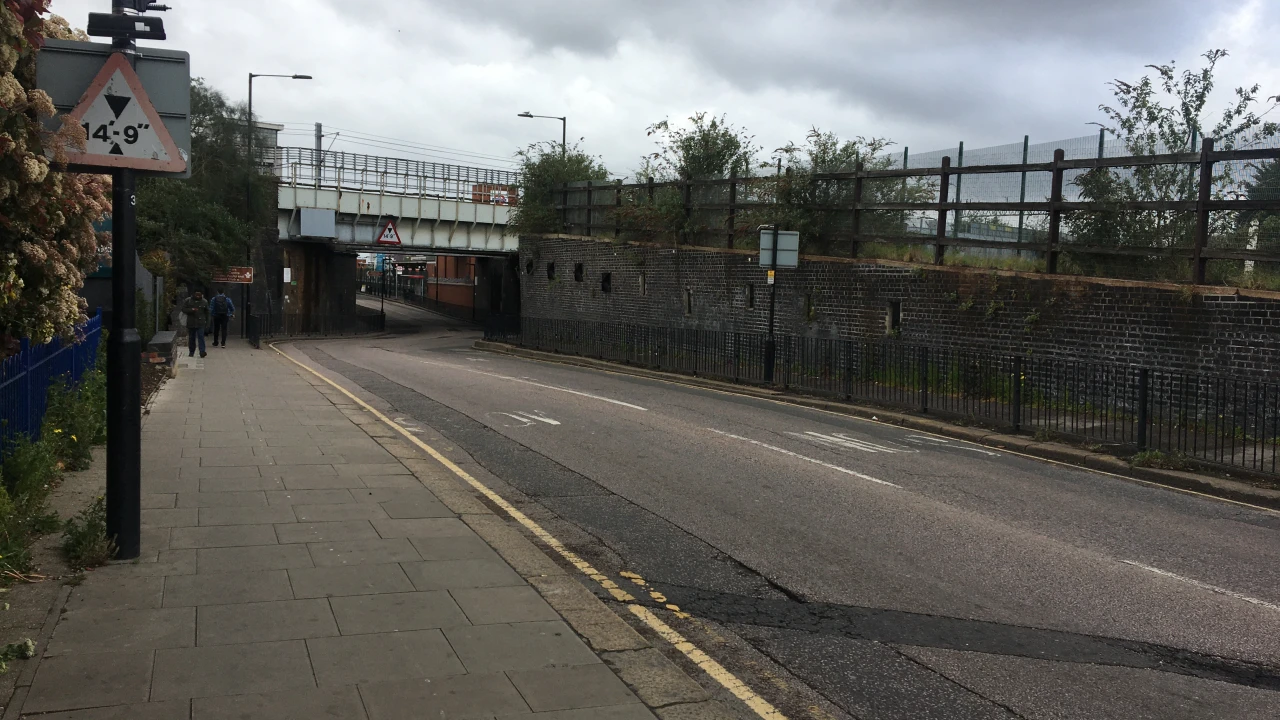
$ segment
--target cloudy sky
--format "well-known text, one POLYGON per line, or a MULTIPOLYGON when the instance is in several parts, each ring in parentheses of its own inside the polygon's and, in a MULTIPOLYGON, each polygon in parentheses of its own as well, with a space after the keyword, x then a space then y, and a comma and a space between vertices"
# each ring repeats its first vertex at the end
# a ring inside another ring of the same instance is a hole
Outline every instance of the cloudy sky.
MULTIPOLYGON (((954 146, 958 139, 973 147, 1019 141, 1025 133, 1035 142, 1091 134, 1112 78, 1138 79, 1146 64, 1171 62, 1193 67, 1204 50, 1221 46, 1232 52, 1219 71, 1219 108, 1234 85, 1260 83, 1265 95, 1280 95, 1280 57, 1273 44, 1280 35, 1280 4, 1270 0, 863 0, 791 2, 754 0, 648 0, 641 2, 519 0, 165 0, 174 8, 163 15, 169 39, 163 46, 191 52, 193 72, 235 100, 245 99, 247 72, 313 74, 314 81, 255 80, 255 110, 260 119, 289 124, 283 143, 310 146, 313 122, 323 122, 334 149, 505 167, 515 149, 536 141, 559 138, 559 121, 518 119, 517 112, 568 116, 569 135, 623 176, 653 147, 644 129, 656 121, 708 110, 750 130, 766 151, 802 137, 812 125, 846 136, 881 135, 919 152, 954 146)), ((88 12, 109 10, 108 0, 53 0, 53 10, 83 28, 88 12)))

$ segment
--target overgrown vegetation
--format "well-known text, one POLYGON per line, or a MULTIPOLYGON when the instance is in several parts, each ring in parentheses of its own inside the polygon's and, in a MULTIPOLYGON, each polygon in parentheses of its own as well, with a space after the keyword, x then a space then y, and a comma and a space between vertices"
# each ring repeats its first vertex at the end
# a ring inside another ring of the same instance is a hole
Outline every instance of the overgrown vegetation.
MULTIPOLYGON (((1106 130, 1122 141, 1128 154, 1139 155, 1198 151, 1201 139, 1214 138, 1216 150, 1230 150, 1255 145, 1280 133, 1280 124, 1263 119, 1280 101, 1275 98, 1262 99, 1259 85, 1236 88, 1233 99, 1215 121, 1205 119, 1207 102, 1214 87, 1215 68, 1228 52, 1218 49, 1204 53, 1205 64, 1200 69, 1178 72, 1174 64, 1148 66, 1156 72, 1133 82, 1113 80, 1115 104, 1099 106, 1108 121, 1106 130)), ((1083 200, 1098 203, 1102 209, 1065 214, 1064 231, 1078 244, 1110 247, 1163 249, 1193 245, 1195 213, 1160 210, 1118 210, 1118 202, 1195 200, 1200 179, 1195 165, 1149 165, 1124 169, 1102 168, 1086 172, 1074 180, 1083 200)), ((1153 256, 1110 256, 1074 252, 1065 254, 1063 259, 1081 274, 1165 280, 1187 280, 1191 269, 1184 259, 1153 256)), ((1212 193, 1215 200, 1248 196, 1256 184, 1240 174, 1238 164, 1220 163, 1215 166, 1212 193)), ((1233 213, 1211 213, 1210 234, 1219 246, 1244 247, 1248 238, 1233 213)), ((1231 268, 1216 264, 1220 280, 1231 268)))
MULTIPOLYGON (((774 224, 800 233, 803 254, 893 259, 919 263, 934 262, 934 246, 914 241, 934 235, 936 213, 902 209, 862 211, 858 247, 853 247, 853 204, 858 184, 849 176, 858 168, 881 171, 898 165, 888 137, 843 138, 814 126, 800 143, 789 143, 766 155, 749 132, 720 115, 701 112, 679 123, 666 119, 647 127, 657 148, 640 159, 632 185, 616 196, 605 186, 607 171, 595 161, 575 175, 557 175, 554 183, 591 180, 597 187, 588 212, 583 193, 571 194, 566 212, 553 208, 562 198, 539 179, 521 199, 520 215, 526 219, 521 231, 561 232, 566 224, 580 232, 590 216, 591 232, 629 239, 751 249, 758 246, 756 226, 774 224)), ((1192 275, 1189 261, 1165 251, 1192 246, 1195 214, 1184 210, 1120 210, 1121 203, 1195 200, 1199 182, 1198 167, 1184 164, 1068 171, 1069 194, 1096 205, 1093 210, 1064 212, 1058 272, 1184 282, 1192 275), (1083 246, 1154 250, 1153 254, 1110 255, 1084 251, 1083 246)), ((1201 139, 1213 137, 1218 151, 1263 146, 1280 134, 1280 125, 1267 117, 1280 103, 1280 96, 1267 97, 1258 85, 1236 88, 1231 100, 1215 116, 1208 105, 1224 50, 1210 50, 1200 67, 1182 72, 1173 63, 1149 66, 1153 72, 1136 81, 1113 80, 1114 102, 1100 106, 1107 134, 1119 139, 1126 154, 1136 156, 1198 151, 1201 139)), ((994 242, 1044 243, 1049 236, 1046 212, 965 210, 949 216, 948 235, 994 242)), ((1211 212, 1210 247, 1280 252, 1280 211, 1211 212)), ((1280 200, 1280 161, 1254 165, 1218 162, 1212 179, 1214 199, 1280 200)), ((939 190, 936 178, 862 178, 862 202, 919 204, 935 202, 939 190)), ((981 252, 952 247, 943 257, 951 265, 1043 273, 1045 258, 1029 251, 1019 255, 998 246, 981 252)), ((1209 282, 1280 290, 1280 265, 1213 259, 1208 265, 1209 282)), ((527 167, 546 177, 545 167, 566 168, 570 163, 554 154, 560 146, 547 143, 527 167)), ((982 178, 965 181, 964 200, 977 200, 972 189, 982 178)), ((951 197, 959 197, 963 176, 953 176, 951 197)), ((591 160, 575 145, 574 155, 591 160)))
POLYGON ((1147 450, 1135 454, 1130 460, 1130 464, 1135 467, 1163 469, 1170 470, 1188 470, 1191 466, 1186 456, 1181 453, 1167 453, 1157 450, 1147 450))
POLYGON ((64 471, 85 469, 91 463, 91 446, 105 442, 106 413, 105 343, 100 344, 95 368, 84 373, 78 386, 69 387, 63 379, 56 380, 48 390, 48 404, 39 439, 33 440, 20 435, 3 448, 3 459, 0 463, 0 581, 26 579, 31 570, 30 545, 36 537, 59 529, 61 522, 48 509, 48 496, 64 471))
POLYGON ((104 565, 115 555, 116 549, 113 541, 108 537, 106 527, 106 515, 104 498, 100 495, 87 507, 66 522, 63 536, 64 540, 63 549, 68 562, 73 569, 85 569, 104 565))
POLYGON ((608 180, 609 173, 600 160, 584 153, 576 143, 564 147, 554 142, 536 143, 518 151, 520 180, 519 201, 510 216, 509 227, 517 233, 563 233, 562 215, 556 207, 561 199, 561 189, 567 183, 590 181, 599 182, 608 180))

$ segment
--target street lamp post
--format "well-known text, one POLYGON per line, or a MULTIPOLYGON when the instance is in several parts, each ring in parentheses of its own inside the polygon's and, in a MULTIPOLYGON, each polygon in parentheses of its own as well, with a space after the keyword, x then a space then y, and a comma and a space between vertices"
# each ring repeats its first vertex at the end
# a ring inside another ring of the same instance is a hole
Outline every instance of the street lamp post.
MULTIPOLYGON (((248 73, 247 139, 247 157, 249 168, 246 186, 246 204, 248 217, 251 229, 253 225, 253 178, 256 170, 254 166, 253 143, 256 132, 253 113, 253 79, 262 77, 283 78, 298 80, 310 80, 313 76, 300 74, 262 74, 248 73)), ((251 310, 249 288, 246 284, 242 289, 242 304, 243 318, 241 322, 241 337, 247 337, 247 319, 251 310)), ((247 242, 246 255, 247 266, 252 266, 252 246, 253 240, 252 235, 247 242)))
POLYGON ((526 111, 518 114, 518 117, 527 118, 534 118, 555 119, 562 122, 562 158, 567 157, 567 117, 563 116, 553 116, 535 115, 528 111, 526 111))

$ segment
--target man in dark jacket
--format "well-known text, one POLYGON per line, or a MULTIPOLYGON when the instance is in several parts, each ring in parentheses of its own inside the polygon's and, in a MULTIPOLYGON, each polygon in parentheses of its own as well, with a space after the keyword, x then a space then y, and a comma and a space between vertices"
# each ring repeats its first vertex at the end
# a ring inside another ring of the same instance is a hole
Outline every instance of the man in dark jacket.
POLYGON ((185 322, 189 337, 188 343, 189 351, 189 356, 194 356, 198 342, 201 358, 206 357, 205 339, 205 329, 209 323, 209 305, 201 292, 197 291, 183 302, 183 311, 187 317, 185 322))
POLYGON ((234 317, 235 309, 231 299, 220 290, 211 298, 209 304, 209 309, 213 322, 213 347, 225 347, 229 319, 234 317), (221 336, 221 343, 218 342, 221 336))

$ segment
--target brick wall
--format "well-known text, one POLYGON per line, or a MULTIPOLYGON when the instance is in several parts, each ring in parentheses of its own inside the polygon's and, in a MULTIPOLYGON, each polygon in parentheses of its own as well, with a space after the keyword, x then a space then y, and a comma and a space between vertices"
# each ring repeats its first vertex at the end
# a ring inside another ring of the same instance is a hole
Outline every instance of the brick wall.
MULTIPOLYGON (((1240 377, 1280 380, 1280 293, 1079 278, 957 268, 919 266, 883 261, 804 258, 797 270, 778 269, 776 332, 819 337, 859 338, 884 336, 895 309, 901 319, 895 333, 905 342, 990 349, 1011 353, 1058 355, 1240 377)), ((664 246, 558 235, 520 237, 521 311, 524 317, 569 318, 759 332, 767 331, 770 288, 753 252, 664 246), (609 273, 609 293, 602 288, 603 274, 609 273), (554 263, 555 279, 548 279, 548 263, 554 263), (582 280, 574 277, 580 263, 582 280)))

